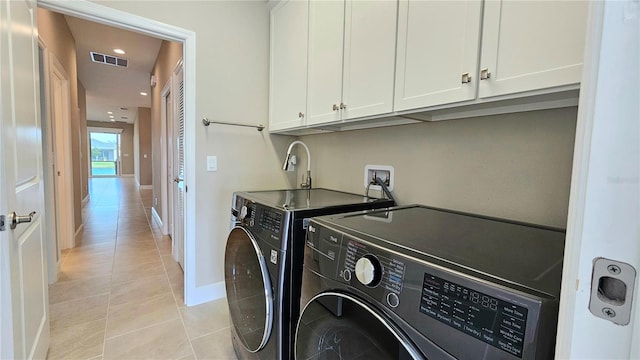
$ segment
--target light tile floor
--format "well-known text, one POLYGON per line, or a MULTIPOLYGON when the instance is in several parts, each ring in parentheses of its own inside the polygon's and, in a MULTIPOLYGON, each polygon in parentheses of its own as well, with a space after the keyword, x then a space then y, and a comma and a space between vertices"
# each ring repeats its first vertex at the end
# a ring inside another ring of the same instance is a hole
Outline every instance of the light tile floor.
POLYGON ((171 238, 163 235, 151 215, 152 191, 146 190, 138 191, 133 178, 91 178, 89 182, 90 200, 83 208, 84 229, 81 240, 75 248, 62 252, 62 268, 58 282, 49 287, 51 342, 47 359, 236 359, 230 341, 228 308, 225 299, 187 308, 183 299, 183 271, 171 256, 171 238))

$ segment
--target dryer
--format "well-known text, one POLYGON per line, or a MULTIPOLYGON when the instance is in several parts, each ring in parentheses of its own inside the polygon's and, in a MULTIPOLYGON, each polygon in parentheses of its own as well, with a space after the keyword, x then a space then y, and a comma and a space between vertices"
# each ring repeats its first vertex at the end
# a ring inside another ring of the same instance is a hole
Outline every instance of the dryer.
POLYGON ((314 218, 309 224, 306 240, 300 315, 295 336, 295 353, 298 360, 325 358, 366 359, 506 359, 553 359, 558 309, 565 233, 561 230, 421 206, 408 206, 357 214, 347 214, 314 218))
POLYGON ((289 190, 238 192, 233 194, 232 211, 233 225, 227 240, 225 256, 225 282, 231 322, 232 342, 239 359, 292 359, 293 330, 298 316, 305 231, 310 217, 323 215, 390 207, 394 205, 392 200, 372 198, 350 193, 317 188, 289 190))

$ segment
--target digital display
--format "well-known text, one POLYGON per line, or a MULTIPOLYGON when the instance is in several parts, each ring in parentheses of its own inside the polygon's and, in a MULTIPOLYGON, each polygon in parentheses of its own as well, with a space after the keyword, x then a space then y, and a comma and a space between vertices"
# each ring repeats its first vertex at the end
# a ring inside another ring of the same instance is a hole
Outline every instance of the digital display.
POLYGON ((502 350, 521 358, 522 354, 528 310, 524 307, 507 302, 459 285, 430 274, 425 273, 424 277, 420 307, 420 312, 454 328, 502 350))

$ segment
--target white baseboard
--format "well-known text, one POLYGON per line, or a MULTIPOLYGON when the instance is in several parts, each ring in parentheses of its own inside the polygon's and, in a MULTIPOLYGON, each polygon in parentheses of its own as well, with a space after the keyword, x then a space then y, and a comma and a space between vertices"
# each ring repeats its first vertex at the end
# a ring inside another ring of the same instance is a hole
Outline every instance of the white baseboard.
POLYGON ((75 247, 78 242, 78 235, 83 231, 84 225, 85 224, 81 224, 76 231, 74 235, 73 243, 73 247, 75 247))
POLYGON ((122 174, 119 176, 124 177, 133 177, 136 175, 132 174, 122 174))
POLYGON ((138 186, 140 190, 147 189, 153 189, 153 185, 140 185, 138 186))
POLYGON ((220 282, 203 286, 197 287, 191 291, 185 287, 185 304, 188 306, 193 306, 201 304, 207 302, 220 299, 226 297, 225 281, 220 282))
POLYGON ((153 207, 152 206, 151 210, 153 218, 153 220, 157 222, 158 225, 162 228, 163 223, 161 218, 156 211, 157 210, 153 207))

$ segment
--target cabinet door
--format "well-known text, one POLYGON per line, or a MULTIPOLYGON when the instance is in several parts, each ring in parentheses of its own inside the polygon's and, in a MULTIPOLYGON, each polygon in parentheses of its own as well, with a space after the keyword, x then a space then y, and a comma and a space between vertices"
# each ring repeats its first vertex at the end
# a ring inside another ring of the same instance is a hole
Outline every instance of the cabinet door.
POLYGON ((580 83, 581 78, 587 14, 587 1, 507 1, 489 0, 485 3, 481 60, 480 69, 487 68, 491 78, 480 81, 479 94, 480 98, 580 83))
POLYGON ((329 122, 339 120, 341 115, 339 110, 334 110, 334 105, 338 106, 341 102, 343 45, 344 15, 344 1, 329 0, 327 1, 311 1, 309 7, 309 48, 308 71, 308 100, 307 104, 308 114, 306 120, 309 125, 329 122))
POLYGON ((399 111, 475 99, 477 80, 476 76, 480 34, 481 0, 460 1, 400 0, 399 6, 395 101, 394 110, 399 111), (463 83, 462 78, 464 73, 471 75, 471 81, 463 83))
POLYGON ((308 1, 282 1, 271 13, 270 66, 270 131, 286 129, 302 126, 306 109, 307 93, 307 63, 308 19, 308 1))
POLYGON ((342 100, 347 107, 342 112, 342 120, 387 113, 392 111, 395 68, 394 70, 395 54, 397 1, 381 1, 354 0, 346 2, 345 11, 345 31, 343 89, 342 100))

